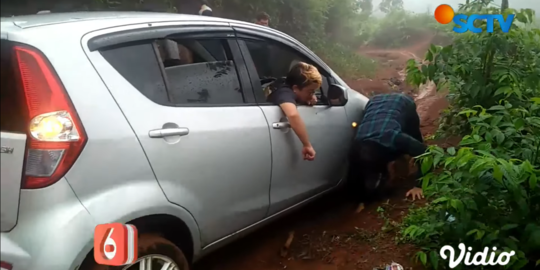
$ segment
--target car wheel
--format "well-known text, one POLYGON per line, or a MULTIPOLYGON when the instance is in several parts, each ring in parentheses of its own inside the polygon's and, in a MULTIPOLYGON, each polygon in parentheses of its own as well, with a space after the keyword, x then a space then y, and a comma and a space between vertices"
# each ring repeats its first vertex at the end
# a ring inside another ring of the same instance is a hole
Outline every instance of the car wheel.
POLYGON ((98 265, 92 260, 92 267, 81 267, 81 270, 85 269, 92 270, 171 270, 190 270, 190 265, 181 249, 167 239, 155 234, 140 234, 138 241, 138 259, 134 264, 121 266, 112 266, 98 265))
POLYGON ((365 177, 364 181, 364 185, 365 189, 369 192, 377 192, 381 190, 386 184, 388 177, 386 174, 382 173, 372 173, 374 174, 369 174, 365 177))

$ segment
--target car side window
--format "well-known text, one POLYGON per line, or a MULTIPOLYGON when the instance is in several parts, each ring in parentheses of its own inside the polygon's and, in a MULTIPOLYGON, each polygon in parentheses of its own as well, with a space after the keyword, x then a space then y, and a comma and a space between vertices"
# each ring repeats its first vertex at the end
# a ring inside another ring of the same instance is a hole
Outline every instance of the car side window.
POLYGON ((293 65, 299 62, 305 62, 314 65, 319 68, 323 81, 321 88, 317 90, 316 94, 318 98, 318 104, 327 104, 321 99, 322 93, 327 93, 327 91, 329 86, 328 77, 322 69, 304 56, 286 45, 275 42, 259 40, 243 39, 249 51, 259 77, 265 96, 269 95, 270 91, 267 86, 268 82, 273 78, 282 78, 286 76, 293 65))
POLYGON ((147 98, 159 104, 165 105, 169 104, 169 100, 167 91, 161 69, 161 65, 156 57, 153 45, 150 42, 145 44, 137 44, 121 47, 103 50, 101 52, 102 56, 129 82, 147 98))
POLYGON ((141 44, 125 46, 101 51, 102 55, 117 71, 146 97, 159 104, 169 106, 213 106, 243 104, 244 100, 243 94, 235 64, 226 39, 200 39, 180 38, 178 39, 160 39, 141 44))

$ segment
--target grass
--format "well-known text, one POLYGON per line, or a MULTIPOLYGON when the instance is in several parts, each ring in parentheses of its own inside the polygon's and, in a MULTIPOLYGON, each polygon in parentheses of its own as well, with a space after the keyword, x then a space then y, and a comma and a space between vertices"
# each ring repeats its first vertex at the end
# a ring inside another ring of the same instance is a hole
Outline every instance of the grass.
POLYGON ((308 47, 312 50, 340 76, 345 79, 349 79, 370 78, 374 76, 378 65, 376 61, 374 60, 360 55, 349 47, 339 44, 334 44, 327 43, 323 44, 308 44, 308 47))

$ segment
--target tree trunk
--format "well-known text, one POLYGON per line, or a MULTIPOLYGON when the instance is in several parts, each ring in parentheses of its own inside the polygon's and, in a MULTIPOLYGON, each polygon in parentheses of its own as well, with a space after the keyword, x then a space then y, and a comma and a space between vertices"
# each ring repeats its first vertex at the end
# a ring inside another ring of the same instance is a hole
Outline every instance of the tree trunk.
POLYGON ((505 10, 509 8, 509 4, 508 0, 502 0, 501 7, 501 13, 505 11, 505 10))

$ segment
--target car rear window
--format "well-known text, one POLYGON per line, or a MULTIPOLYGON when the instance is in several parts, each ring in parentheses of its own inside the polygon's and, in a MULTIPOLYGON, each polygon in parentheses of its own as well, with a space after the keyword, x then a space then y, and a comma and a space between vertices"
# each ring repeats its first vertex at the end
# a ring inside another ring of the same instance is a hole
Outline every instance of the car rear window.
POLYGON ((244 104, 244 97, 235 63, 226 39, 192 39, 187 37, 178 39, 161 39, 139 44, 132 44, 104 49, 100 51, 104 58, 128 81, 138 90, 149 99, 158 104, 168 106, 214 106, 244 104))
POLYGON ((25 108, 24 99, 18 87, 18 77, 16 72, 16 63, 12 54, 12 50, 14 43, 7 40, 1 39, 1 70, 0 107, 0 127, 2 132, 25 133, 28 122, 25 112, 25 108))

